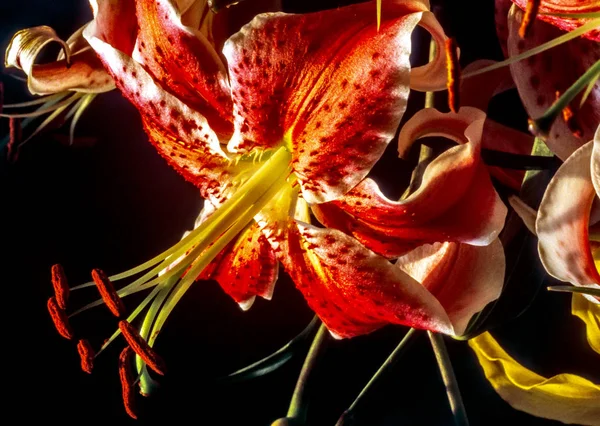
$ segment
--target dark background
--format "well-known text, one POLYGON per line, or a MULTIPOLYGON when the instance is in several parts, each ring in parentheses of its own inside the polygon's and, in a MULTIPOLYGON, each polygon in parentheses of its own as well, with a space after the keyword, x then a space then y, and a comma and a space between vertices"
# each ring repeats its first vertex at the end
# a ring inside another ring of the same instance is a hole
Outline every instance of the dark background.
MULTIPOLYGON (((1 271, 3 327, 2 354, 3 417, 13 419, 9 424, 28 424, 35 421, 68 424, 133 424, 122 408, 116 361, 123 343, 119 339, 97 360, 93 376, 81 372, 75 346, 56 335, 46 310, 46 299, 52 294, 49 278, 50 265, 62 262, 72 285, 88 280, 91 268, 100 267, 112 274, 136 265, 175 243, 186 229, 190 228, 202 204, 196 190, 166 165, 147 142, 136 110, 115 92, 97 97, 80 122, 76 135, 96 139, 93 146, 68 147, 65 143, 66 127, 34 139, 23 148, 16 164, 3 162, 0 174, 2 243, 1 271)), ((260 300, 245 314, 212 282, 196 282, 174 311, 155 346, 170 368, 159 393, 148 400, 138 396, 140 424, 183 424, 266 425, 285 414, 302 361, 300 356, 270 375, 244 383, 218 386, 213 378, 229 373, 271 353, 301 331, 313 316, 300 294, 283 272, 271 303, 260 300)), ((529 312, 498 330, 495 335, 524 364, 547 376, 567 371, 592 377, 590 369, 595 357, 585 342, 583 324, 569 315, 570 296, 543 292, 529 312)), ((427 338, 422 335, 393 371, 369 397, 363 410, 362 425, 453 425, 444 390, 427 338)), ((308 418, 311 425, 332 425, 403 336, 403 327, 388 327, 370 335, 347 341, 331 341, 314 377, 308 418)), ((490 387, 467 344, 446 339, 472 425, 546 425, 559 424, 517 412, 500 399, 490 387)), ((92 17, 85 0, 0 0, 0 50, 4 51, 12 34, 19 29, 44 24, 52 27, 64 38, 92 17)), ((441 13, 447 32, 457 37, 464 65, 476 58, 501 58, 494 31, 493 0, 446 1, 441 13)), ((74 320, 75 329, 97 345, 112 333, 117 323, 102 306, 74 320)), ((526 120, 514 92, 495 99, 490 112, 500 121, 523 127, 526 120)), ((25 84, 2 73, 6 103, 28 100, 25 84)), ((286 7, 297 12, 341 5, 341 1, 288 1, 286 7)), ((377 168, 377 174, 388 176, 404 164, 390 155, 377 168)), ((93 290, 72 295, 75 307, 97 297, 93 290)), ((415 61, 423 61, 426 54, 425 44, 415 39, 415 61)), ((423 98, 417 94, 409 100, 412 112, 422 105, 423 98)), ((0 136, 7 133, 7 120, 0 121, 0 136)), ((137 300, 128 298, 127 307, 132 307, 137 300)))

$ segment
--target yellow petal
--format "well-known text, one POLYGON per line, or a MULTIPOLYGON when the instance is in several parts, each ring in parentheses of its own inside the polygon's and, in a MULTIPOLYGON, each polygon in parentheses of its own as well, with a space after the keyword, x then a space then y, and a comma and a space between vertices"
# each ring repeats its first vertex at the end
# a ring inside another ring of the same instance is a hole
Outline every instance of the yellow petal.
POLYGON ((600 304, 595 303, 587 299, 583 294, 573 293, 572 300, 572 314, 580 318, 586 325, 587 340, 593 350, 600 354, 600 304))
POLYGON ((536 416, 560 421, 568 424, 591 425, 600 425, 600 386, 578 376, 570 374, 560 374, 547 379, 527 369, 519 364, 505 352, 489 333, 485 333, 469 341, 469 344, 476 354, 487 378, 498 394, 514 408, 536 416))

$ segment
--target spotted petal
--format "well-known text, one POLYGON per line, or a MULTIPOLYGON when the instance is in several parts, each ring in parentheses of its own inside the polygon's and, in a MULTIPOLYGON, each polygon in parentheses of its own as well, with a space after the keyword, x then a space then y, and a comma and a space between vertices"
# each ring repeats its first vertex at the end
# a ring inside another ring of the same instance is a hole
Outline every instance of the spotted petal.
POLYGON ((424 174, 422 185, 414 194, 401 201, 392 201, 383 195, 373 180, 365 179, 344 197, 333 202, 313 207, 314 212, 322 223, 351 234, 370 249, 390 258, 399 256, 420 245, 440 241, 462 242, 475 245, 488 245, 496 238, 503 226, 507 210, 492 186, 487 170, 480 157, 481 134, 486 114, 473 108, 464 107, 456 114, 444 114, 432 109, 423 110, 413 116, 403 127, 400 136, 399 150, 404 154, 414 140, 429 135, 443 135, 461 144, 442 154, 429 165, 424 174))
MULTIPOLYGON (((591 18, 583 18, 577 19, 554 16, 550 14, 573 14, 596 13, 600 12, 600 3, 596 0, 542 0, 540 3, 538 19, 549 23, 565 31, 570 31, 577 28, 591 20, 591 18)), ((584 37, 600 42, 600 30, 594 30, 584 35, 584 37)), ((527 4, 527 0, 513 0, 521 9, 525 10, 527 4)))
POLYGON ((597 425, 600 417, 600 386, 584 378, 571 374, 561 374, 548 378, 543 377, 524 367, 508 354, 502 348, 488 332, 468 341, 469 345, 474 351, 478 358, 487 379, 499 395, 514 408, 539 417, 557 420, 567 424, 590 425, 597 425))
POLYGON ((407 2, 389 2, 379 32, 373 17, 374 3, 370 2, 316 13, 299 15, 265 14, 258 16, 225 44, 224 52, 229 65, 234 103, 235 132, 228 146, 230 151, 243 152, 274 147, 284 142, 293 151, 293 166, 302 188, 304 198, 311 203, 319 203, 337 198, 361 181, 380 156, 393 136, 405 109, 409 91, 411 34, 427 6, 420 1, 407 2))
POLYGON ((453 330, 449 318, 440 303, 422 286, 387 260, 365 248, 352 238, 336 230, 318 228, 302 223, 291 223, 288 229, 286 256, 282 260, 287 271, 311 307, 336 338, 347 338, 371 332, 387 324, 399 324, 451 334, 453 330))
MULTIPOLYGON (((547 188, 539 208, 536 224, 536 229, 539 240, 538 248, 541 260, 547 272, 559 280, 566 281, 578 286, 588 286, 594 288, 600 288, 600 276, 596 268, 589 243, 589 220, 591 207, 596 195, 590 173, 590 162, 593 146, 592 141, 573 153, 559 169, 549 184, 547 188)), ((596 299, 588 295, 591 301, 596 299)))
POLYGON ((24 71, 27 76, 28 89, 31 93, 40 95, 57 93, 67 90, 94 93, 106 92, 114 88, 113 82, 94 53, 89 47, 71 56, 71 46, 58 37, 52 28, 45 26, 41 26, 21 30, 14 35, 6 51, 5 67, 15 67, 24 71), (65 58, 44 64, 35 64, 36 59, 40 52, 51 42, 61 43, 65 58))
MULTIPOLYGON (((600 44, 584 38, 578 38, 531 57, 525 60, 516 62, 510 65, 511 71, 523 103, 530 117, 538 119, 555 100, 557 91, 562 94, 569 87, 590 67, 600 58, 600 44)), ((587 141, 591 140, 600 120, 600 83, 596 82, 583 106, 578 110, 579 99, 576 99, 573 106, 575 123, 582 131, 581 138, 575 137, 561 116, 556 120, 546 141, 549 148, 563 160, 587 141)), ((508 20, 509 33, 508 46, 509 55, 513 56, 562 35, 562 31, 544 22, 536 21, 529 36, 524 40, 519 37, 518 32, 523 14, 518 8, 512 8, 508 20)))
MULTIPOLYGON (((211 33, 206 34, 193 27, 186 26, 182 21, 182 14, 176 1, 172 0, 140 0, 136 2, 139 31, 134 58, 143 65, 158 85, 206 117, 212 128, 220 135, 228 137, 232 134, 231 115, 232 108, 226 68, 212 43, 211 33)), ((205 2, 195 2, 202 13, 200 27, 203 21, 212 19, 212 14, 205 2)))
POLYGON ((465 244, 447 242, 421 246, 401 257, 397 260, 395 265, 423 285, 442 304, 452 323, 455 335, 463 334, 471 317, 476 313, 480 311, 490 302, 497 299, 500 294, 504 283, 505 261, 503 248, 499 240, 495 239, 490 245, 482 247, 473 246, 465 244))

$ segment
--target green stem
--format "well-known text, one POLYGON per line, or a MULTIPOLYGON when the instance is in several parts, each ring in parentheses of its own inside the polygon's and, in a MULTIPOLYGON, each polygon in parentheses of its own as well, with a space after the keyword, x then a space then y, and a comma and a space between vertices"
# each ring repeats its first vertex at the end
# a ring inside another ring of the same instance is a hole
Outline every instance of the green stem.
POLYGON ((336 425, 341 426, 352 420, 356 411, 356 408, 368 393, 379 383, 381 378, 385 376, 396 364, 417 335, 418 329, 410 328, 398 345, 388 357, 369 381, 349 407, 343 414, 338 421, 336 425))
POLYGON ((529 127, 530 132, 537 136, 547 136, 555 120, 561 113, 564 108, 568 106, 579 93, 586 88, 591 81, 595 81, 600 74, 600 60, 598 60, 572 85, 562 94, 542 116, 534 120, 530 120, 529 127))
POLYGON ((469 424, 458 385, 442 335, 428 331, 428 335, 430 339, 442 378, 445 385, 450 407, 453 413, 456 426, 468 426, 469 424))
POLYGON ((563 286, 550 286, 546 289, 550 291, 560 292, 579 293, 593 296, 600 297, 600 289, 596 288, 585 287, 563 286))
POLYGON ((296 384, 287 414, 286 418, 292 418, 302 423, 305 421, 307 404, 306 397, 306 390, 309 376, 317 361, 322 348, 327 339, 328 331, 324 324, 322 324, 319 329, 311 345, 306 357, 296 384))
POLYGON ((578 37, 600 26, 600 19, 595 19, 572 31, 566 33, 556 38, 508 59, 468 73, 462 74, 461 78, 463 79, 468 78, 504 67, 552 48, 578 37))

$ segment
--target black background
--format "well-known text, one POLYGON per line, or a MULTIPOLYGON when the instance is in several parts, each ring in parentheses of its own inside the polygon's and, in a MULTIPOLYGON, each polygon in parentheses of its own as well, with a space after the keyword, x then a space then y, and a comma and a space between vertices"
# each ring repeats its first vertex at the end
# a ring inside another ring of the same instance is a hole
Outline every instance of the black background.
MULTIPOLYGON (((66 128, 40 136, 23 147, 16 164, 2 164, 0 188, 2 259, 1 273, 3 326, 2 355, 3 417, 13 424, 36 422, 71 424, 133 424, 122 408, 116 361, 122 344, 119 340, 97 360, 93 376, 81 372, 75 346, 56 335, 44 305, 51 294, 49 271, 51 264, 62 262, 73 285, 88 280, 90 270, 98 266, 113 274, 141 262, 172 245, 191 225, 202 204, 196 190, 166 165, 145 139, 137 111, 115 92, 98 97, 81 120, 76 135, 97 140, 93 147, 68 147, 63 142, 66 128)), ((213 379, 255 361, 282 346, 309 322, 313 314, 283 272, 271 302, 260 300, 245 314, 212 282, 197 282, 173 312, 155 347, 170 367, 160 392, 149 399, 138 398, 140 424, 265 425, 285 414, 302 360, 296 358, 274 373, 247 383, 217 385, 213 379)), ((567 371, 592 377, 589 369, 595 357, 586 344, 582 323, 569 315, 569 296, 543 293, 529 312, 497 331, 496 335, 519 360, 541 374, 550 375, 567 371)), ((422 336, 365 404, 362 425, 449 425, 454 424, 428 340, 422 336)), ((372 334, 347 341, 331 341, 316 372, 309 411, 311 425, 332 425, 404 334, 403 327, 388 327, 372 334)), ((530 425, 558 424, 515 411, 494 393, 465 342, 447 341, 472 425, 505 425, 514 422, 530 425)), ((64 38, 92 17, 85 0, 0 0, 0 49, 4 51, 12 34, 20 28, 44 24, 51 26, 64 38)), ((442 21, 448 33, 457 36, 465 64, 476 58, 501 58, 494 31, 493 0, 446 1, 442 10, 442 21)), ((98 344, 113 331, 117 323, 102 306, 74 320, 76 330, 98 344)), ((514 92, 497 98, 490 110, 497 119, 521 127, 526 120, 514 92)), ((3 73, 6 103, 27 100, 25 84, 3 73)), ((304 11, 341 5, 341 1, 287 1, 287 10, 304 11)), ((375 170, 382 177, 407 165, 389 155, 375 170)), ((73 305, 86 303, 96 297, 93 291, 73 295, 73 305)), ((423 61, 426 46, 415 38, 415 61, 423 61)), ((410 98, 410 111, 422 106, 423 96, 416 94, 410 98)), ((1 136, 7 132, 7 120, 1 120, 1 136)), ((130 308, 135 300, 126 300, 130 308)))

